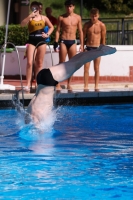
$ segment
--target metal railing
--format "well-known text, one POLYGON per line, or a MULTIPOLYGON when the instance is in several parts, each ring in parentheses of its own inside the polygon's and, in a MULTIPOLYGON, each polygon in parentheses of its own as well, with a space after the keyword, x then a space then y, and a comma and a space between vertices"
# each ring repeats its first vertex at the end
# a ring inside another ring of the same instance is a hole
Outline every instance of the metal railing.
MULTIPOLYGON (((113 45, 133 45, 133 18, 103 18, 101 19, 100 19, 106 26, 107 31, 106 38, 106 44, 113 45)), ((83 23, 89 20, 90 19, 82 19, 83 23)))
POLYGON ((106 38, 106 44, 115 45, 133 45, 133 30, 128 30, 124 31, 124 35, 122 32, 123 31, 118 30, 114 31, 107 31, 106 38))

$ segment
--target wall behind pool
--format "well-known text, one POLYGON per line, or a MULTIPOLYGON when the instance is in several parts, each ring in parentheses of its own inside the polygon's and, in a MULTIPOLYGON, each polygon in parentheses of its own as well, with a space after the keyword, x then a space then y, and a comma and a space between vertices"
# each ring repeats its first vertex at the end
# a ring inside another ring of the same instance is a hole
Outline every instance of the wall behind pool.
MULTIPOLYGON (((105 56, 101 58, 100 71, 100 79, 107 80, 107 79, 111 80, 111 78, 118 80, 119 79, 123 79, 127 81, 133 81, 133 46, 131 45, 118 45, 114 46, 110 45, 112 47, 116 47, 117 51, 116 53, 111 55, 105 56)), ((18 75, 19 73, 19 67, 18 62, 17 55, 15 51, 11 52, 13 53, 6 53, 5 66, 4 75, 18 75)), ((44 58, 43 67, 47 67, 46 68, 52 65, 52 60, 50 50, 50 48, 52 52, 53 62, 54 65, 59 63, 59 58, 58 53, 53 51, 53 45, 52 47, 51 45, 49 50, 49 46, 47 46, 46 54, 44 58)), ((20 62, 22 70, 22 74, 25 75, 26 73, 26 59, 23 59, 25 50, 25 46, 17 46, 18 52, 19 52, 20 62)), ((77 78, 83 78, 83 76, 84 70, 83 65, 78 71, 74 73, 74 77, 77 78)), ((90 71, 90 78, 91 76, 93 77, 94 75, 93 62, 91 62, 90 71)), ((3 53, 1 53, 0 58, 0 72, 1 74, 3 55, 3 53)), ((79 53, 79 46, 77 46, 77 53, 79 53)), ((69 58, 65 59, 68 60, 68 59, 69 58)))

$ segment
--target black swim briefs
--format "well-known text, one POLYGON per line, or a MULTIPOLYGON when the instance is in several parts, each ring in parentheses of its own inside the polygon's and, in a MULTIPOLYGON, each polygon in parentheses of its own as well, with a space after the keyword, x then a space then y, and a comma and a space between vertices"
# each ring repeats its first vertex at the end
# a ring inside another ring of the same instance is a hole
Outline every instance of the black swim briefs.
POLYGON ((55 86, 59 83, 55 80, 54 79, 50 70, 51 69, 45 68, 41 70, 37 75, 37 84, 40 84, 48 86, 55 86))
POLYGON ((42 38, 42 36, 40 37, 33 37, 29 36, 29 39, 27 43, 30 44, 34 45, 35 46, 40 46, 44 44, 46 44, 45 38, 42 38))
POLYGON ((67 49, 69 49, 72 45, 77 43, 76 40, 65 40, 61 39, 60 43, 64 43, 65 44, 67 49))
POLYGON ((86 45, 85 50, 90 51, 91 50, 98 49, 100 47, 95 47, 87 46, 86 45))
POLYGON ((30 34, 29 33, 29 38, 27 43, 31 44, 35 46, 42 46, 40 45, 46 44, 46 39, 42 37, 42 31, 44 30, 39 30, 34 32, 30 34))

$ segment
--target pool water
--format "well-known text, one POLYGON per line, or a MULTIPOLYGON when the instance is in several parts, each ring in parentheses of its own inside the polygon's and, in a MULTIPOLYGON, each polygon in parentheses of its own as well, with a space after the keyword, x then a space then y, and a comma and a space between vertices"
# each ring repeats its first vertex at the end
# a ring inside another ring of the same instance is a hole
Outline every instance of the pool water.
POLYGON ((43 134, 36 131, 38 130, 31 126, 22 124, 21 117, 16 110, 0 110, 0 199, 27 200, 31 199, 40 200, 44 199, 53 200, 106 200, 110 199, 121 200, 133 200, 133 104, 126 104, 124 105, 85 106, 59 107, 54 125, 43 134))

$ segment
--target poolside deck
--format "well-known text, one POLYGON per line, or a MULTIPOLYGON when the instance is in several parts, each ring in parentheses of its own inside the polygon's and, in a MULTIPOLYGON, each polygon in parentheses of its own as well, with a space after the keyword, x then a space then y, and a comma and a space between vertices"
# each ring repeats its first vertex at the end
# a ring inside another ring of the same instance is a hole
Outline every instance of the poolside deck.
MULTIPOLYGON (((124 103, 133 102, 133 83, 131 82, 100 82, 99 85, 99 91, 94 91, 94 83, 91 82, 89 86, 89 90, 88 92, 84 92, 83 85, 83 81, 79 80, 73 80, 72 83, 73 90, 74 91, 70 92, 66 89, 65 90, 66 84, 66 82, 62 82, 62 88, 63 88, 61 92, 56 92, 55 99, 55 103, 58 105, 93 105, 97 104, 114 103, 124 103)), ((20 80, 5 79, 3 84, 7 84, 12 85, 16 87, 16 91, 8 90, 0 90, 0 107, 8 107, 12 106, 12 99, 14 95, 17 91, 21 89, 21 85, 20 80)), ((24 92, 24 105, 27 106, 33 96, 35 92, 35 83, 33 83, 33 89, 29 92, 24 92)), ((20 90, 19 95, 20 100, 23 100, 22 96, 22 92, 20 90)), ((23 86, 27 85, 25 80, 23 80, 23 81, 23 86)))

